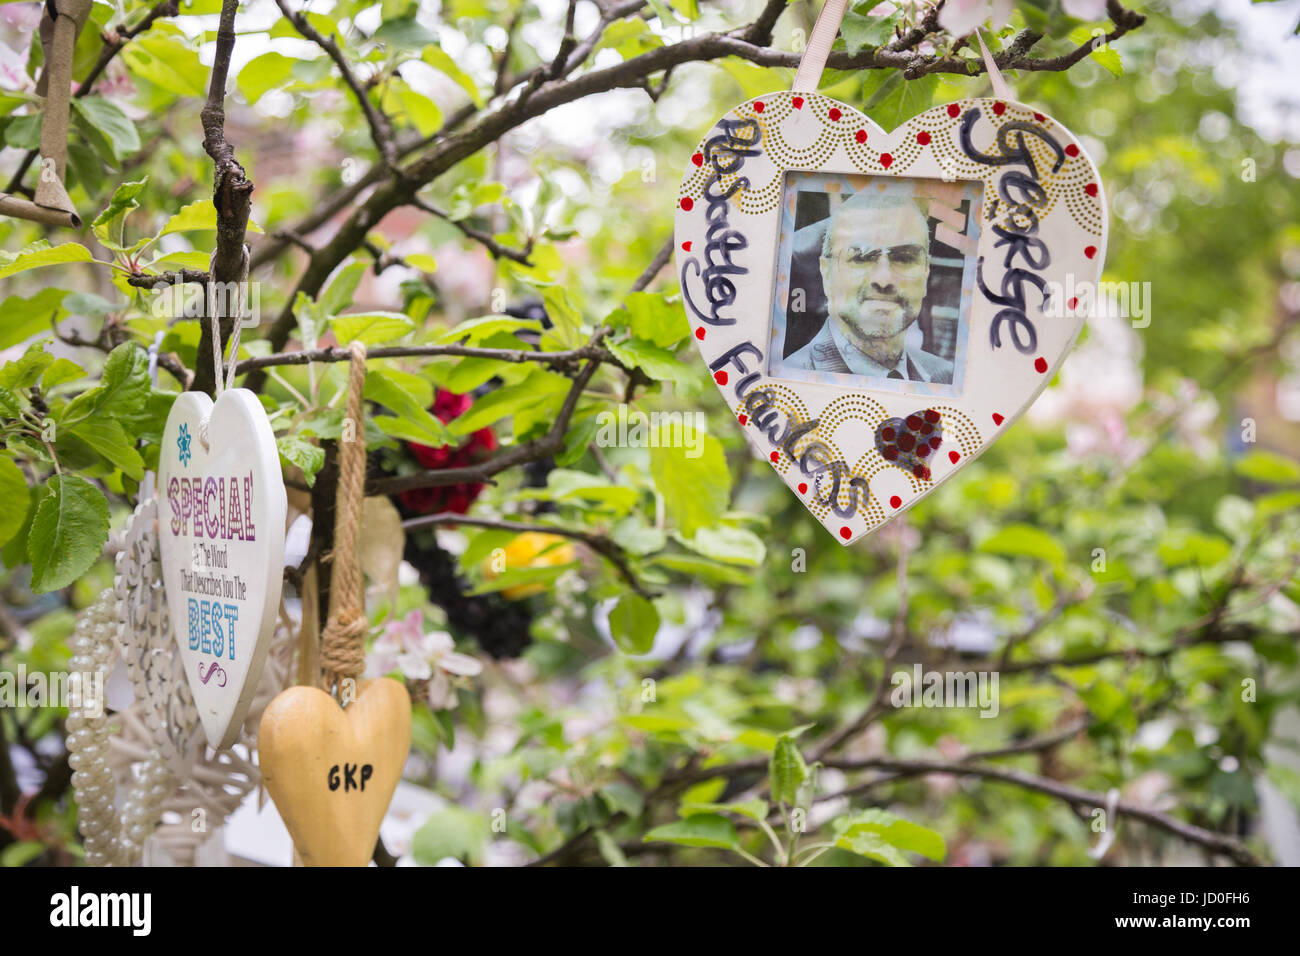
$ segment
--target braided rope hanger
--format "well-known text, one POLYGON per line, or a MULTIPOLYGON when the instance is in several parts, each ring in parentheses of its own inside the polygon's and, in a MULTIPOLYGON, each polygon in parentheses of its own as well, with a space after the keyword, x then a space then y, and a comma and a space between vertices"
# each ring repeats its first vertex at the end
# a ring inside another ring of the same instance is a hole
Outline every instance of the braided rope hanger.
POLYGON ((82 224, 67 193, 65 185, 68 131, 70 116, 72 73, 75 45, 93 7, 93 0, 46 0, 39 31, 45 61, 37 86, 37 94, 46 97, 41 117, 40 168, 33 201, 0 192, 0 215, 29 220, 47 225, 80 228, 82 224))
POLYGON ((343 680, 360 678, 365 666, 364 640, 370 626, 365 611, 363 582, 358 541, 364 499, 365 441, 363 410, 363 391, 366 374, 366 349, 362 343, 354 341, 350 345, 349 386, 345 421, 353 424, 354 432, 340 443, 339 477, 336 496, 329 611, 321 639, 322 686, 328 693, 337 689, 341 697, 343 680))

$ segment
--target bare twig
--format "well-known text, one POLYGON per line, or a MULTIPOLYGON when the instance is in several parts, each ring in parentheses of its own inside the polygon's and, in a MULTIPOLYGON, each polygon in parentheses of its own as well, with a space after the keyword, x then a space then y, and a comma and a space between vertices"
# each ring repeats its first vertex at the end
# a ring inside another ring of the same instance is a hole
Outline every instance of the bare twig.
POLYGON ((502 519, 472 517, 456 513, 442 513, 409 519, 403 522, 403 528, 407 530, 429 527, 462 525, 522 533, 535 532, 555 535, 581 541, 609 561, 628 584, 637 594, 647 599, 657 596, 657 592, 648 591, 630 568, 626 551, 608 538, 588 532, 556 525, 527 523, 502 519))

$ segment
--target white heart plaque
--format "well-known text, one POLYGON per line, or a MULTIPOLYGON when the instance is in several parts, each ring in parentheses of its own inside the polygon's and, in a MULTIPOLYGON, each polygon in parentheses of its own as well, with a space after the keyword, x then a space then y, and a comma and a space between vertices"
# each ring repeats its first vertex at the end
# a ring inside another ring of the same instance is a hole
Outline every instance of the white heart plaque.
POLYGON ((1106 254, 1107 214, 1097 169, 1072 135, 1058 123, 1020 103, 986 98, 939 105, 888 133, 852 107, 816 93, 779 92, 739 105, 713 127, 692 157, 679 195, 676 223, 677 262, 684 303, 698 347, 746 436, 836 539, 847 545, 903 512, 976 457, 1027 409, 1058 368, 1082 328, 1106 254))
POLYGON ((159 467, 159 533, 165 591, 174 635, 207 740, 215 749, 229 747, 237 738, 258 683, 277 619, 282 581, 287 502, 275 440, 263 408, 251 390, 233 389, 223 392, 215 403, 205 394, 185 391, 173 404, 164 430, 159 467), (204 448, 200 433, 206 419, 208 448, 204 448))

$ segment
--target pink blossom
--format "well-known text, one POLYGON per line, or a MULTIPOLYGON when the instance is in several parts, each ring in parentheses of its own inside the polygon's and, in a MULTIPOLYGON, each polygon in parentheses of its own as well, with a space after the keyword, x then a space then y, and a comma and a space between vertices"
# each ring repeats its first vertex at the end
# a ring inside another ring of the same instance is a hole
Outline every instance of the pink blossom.
POLYGON ((987 20, 991 20, 991 28, 996 31, 1002 28, 1008 22, 1014 5, 1013 0, 948 0, 939 14, 939 21, 944 30, 955 37, 965 36, 973 31, 987 20))

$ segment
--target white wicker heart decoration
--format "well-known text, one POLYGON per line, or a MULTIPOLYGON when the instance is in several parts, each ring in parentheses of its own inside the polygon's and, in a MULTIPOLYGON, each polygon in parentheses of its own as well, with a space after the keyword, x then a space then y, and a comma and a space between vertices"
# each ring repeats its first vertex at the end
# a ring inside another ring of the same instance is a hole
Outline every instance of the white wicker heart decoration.
POLYGON ((185 778, 202 743, 197 734, 198 716, 172 632, 161 572, 157 526, 158 502, 152 498, 139 504, 125 531, 123 546, 116 559, 115 591, 120 627, 118 631, 119 647, 152 747, 175 777, 185 778))

